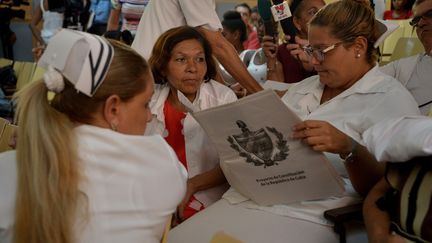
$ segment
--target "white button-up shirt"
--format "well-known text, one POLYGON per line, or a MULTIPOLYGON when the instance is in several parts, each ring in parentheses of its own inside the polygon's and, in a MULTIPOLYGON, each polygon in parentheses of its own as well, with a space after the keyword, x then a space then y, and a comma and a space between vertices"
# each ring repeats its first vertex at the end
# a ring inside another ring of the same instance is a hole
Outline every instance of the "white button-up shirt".
MULTIPOLYGON (((183 133, 185 138, 186 156, 189 178, 210 170, 219 165, 219 157, 216 149, 204 131, 194 118, 187 112, 183 125, 183 133)), ((232 90, 225 86, 211 79, 210 81, 202 84, 196 98, 192 104, 196 109, 201 110, 229 103, 238 99, 232 90)), ((169 95, 170 89, 168 84, 155 86, 155 92, 152 98, 150 105, 153 118, 151 122, 147 125, 146 134, 155 134, 168 135, 165 126, 165 117, 163 111, 165 101, 169 95)), ((227 190, 227 186, 219 186, 195 193, 195 197, 206 206, 220 199, 223 193, 227 190)))
MULTIPOLYGON (((420 114, 416 101, 405 87, 395 79, 381 72, 377 66, 369 71, 359 80, 348 89, 325 103, 320 104, 322 94, 325 86, 320 81, 318 75, 310 77, 292 86, 282 98, 285 104, 297 114, 302 120, 321 120, 326 121, 361 144, 364 144, 362 137, 362 133, 377 122, 389 118, 396 118, 404 116, 420 114)), ((326 153, 326 155, 336 168, 340 174, 346 176, 346 171, 339 156, 335 154, 326 153)))

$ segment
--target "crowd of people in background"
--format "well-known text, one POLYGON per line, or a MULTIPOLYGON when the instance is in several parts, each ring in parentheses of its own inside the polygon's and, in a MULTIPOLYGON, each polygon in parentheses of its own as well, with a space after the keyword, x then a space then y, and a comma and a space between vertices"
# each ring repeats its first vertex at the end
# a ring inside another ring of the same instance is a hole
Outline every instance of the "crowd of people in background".
POLYGON ((43 78, 26 86, 16 94, 17 149, 0 158, 0 176, 5 183, 0 184, 0 242, 140 242, 160 242, 165 224, 169 221, 176 226, 219 200, 229 187, 220 165, 220 157, 208 136, 190 113, 230 103, 263 89, 261 75, 266 80, 293 84, 279 95, 283 103, 303 120, 292 128, 291 138, 301 140, 312 149, 324 153, 344 180, 346 187, 353 187, 356 194, 365 198, 364 211, 366 228, 370 242, 384 242, 407 239, 417 242, 432 242, 431 185, 432 119, 427 117, 432 112, 432 0, 392 0, 391 9, 382 13, 385 20, 409 19, 424 49, 422 53, 380 66, 377 43, 383 33, 371 0, 341 0, 326 4, 323 0, 290 0, 290 24, 296 35, 284 34, 276 21, 271 31, 265 26, 257 8, 244 3, 236 5, 219 19, 213 0, 190 1, 186 0, 39 0, 36 5, 30 27, 36 41, 35 56, 46 70, 43 78), (252 50, 266 69, 250 69, 246 60, 252 50), (411 212, 423 218, 412 222, 412 215, 403 215, 409 205, 411 212), (417 201, 417 208, 412 209, 411 200, 417 201))

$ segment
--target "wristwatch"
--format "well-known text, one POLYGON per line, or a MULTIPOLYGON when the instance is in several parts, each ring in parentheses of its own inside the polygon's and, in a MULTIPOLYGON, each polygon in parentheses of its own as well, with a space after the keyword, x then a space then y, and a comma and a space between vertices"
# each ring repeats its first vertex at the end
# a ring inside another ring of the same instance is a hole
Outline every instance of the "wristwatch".
POLYGON ((350 138, 351 142, 351 152, 346 155, 344 155, 340 154, 340 158, 344 160, 345 162, 350 163, 354 162, 355 158, 357 155, 357 148, 358 144, 354 139, 350 138))

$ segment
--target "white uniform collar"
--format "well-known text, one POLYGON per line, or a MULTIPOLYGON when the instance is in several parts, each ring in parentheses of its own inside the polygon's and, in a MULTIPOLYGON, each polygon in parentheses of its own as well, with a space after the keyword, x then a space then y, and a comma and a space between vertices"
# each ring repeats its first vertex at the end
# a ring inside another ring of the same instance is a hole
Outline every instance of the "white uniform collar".
MULTIPOLYGON (((383 80, 384 73, 380 73, 378 63, 373 68, 369 70, 366 74, 349 88, 337 96, 335 97, 341 98, 349 96, 356 93, 360 93, 364 94, 385 92, 389 88, 384 88, 380 85, 376 85, 380 82, 378 81, 383 80)), ((302 95, 311 94, 318 100, 320 100, 324 89, 324 85, 318 81, 319 82, 310 82, 306 85, 300 87, 295 92, 302 95)))
MULTIPOLYGON (((163 111, 164 104, 169 94, 170 90, 168 83, 167 83, 160 85, 156 84, 155 87, 155 92, 152 97, 152 99, 150 103, 151 111, 152 115, 158 120, 162 122, 164 122, 165 118, 163 111)), ((194 101, 190 103, 194 106, 194 111, 201 110, 201 106, 203 97, 202 91, 201 93, 200 91, 204 84, 205 86, 205 82, 203 82, 197 92, 197 95, 194 101)))

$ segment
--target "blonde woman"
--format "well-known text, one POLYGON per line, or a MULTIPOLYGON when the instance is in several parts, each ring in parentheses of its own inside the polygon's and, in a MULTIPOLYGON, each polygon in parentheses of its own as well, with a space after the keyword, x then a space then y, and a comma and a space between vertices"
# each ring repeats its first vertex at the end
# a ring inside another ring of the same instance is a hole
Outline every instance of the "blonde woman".
POLYGON ((0 242, 12 240, 16 243, 33 242, 48 243, 97 242, 159 242, 166 223, 185 193, 186 174, 172 150, 160 136, 142 136, 151 117, 148 104, 153 92, 153 78, 146 61, 128 47, 118 42, 109 42, 101 37, 69 30, 62 30, 52 39, 39 63, 48 69, 43 79, 30 85, 17 94, 18 105, 17 116, 19 128, 15 171, 15 163, 0 163, 0 178, 9 182, 0 184, 1 200, 0 207, 0 242), (56 94, 50 103, 46 97, 49 91, 56 94))

